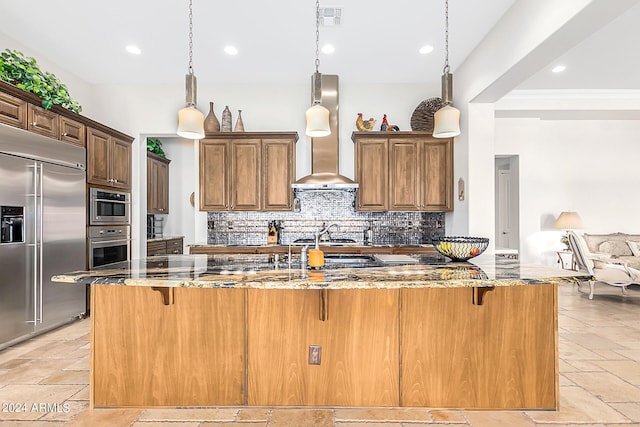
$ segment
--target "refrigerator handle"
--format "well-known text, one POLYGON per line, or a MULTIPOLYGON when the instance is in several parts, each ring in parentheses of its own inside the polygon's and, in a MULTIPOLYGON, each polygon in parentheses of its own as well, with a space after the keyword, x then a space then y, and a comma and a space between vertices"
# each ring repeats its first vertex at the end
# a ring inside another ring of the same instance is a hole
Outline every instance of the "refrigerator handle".
POLYGON ((34 217, 32 222, 33 226, 33 305, 33 321, 28 321, 36 324, 38 320, 38 268, 39 264, 38 259, 38 222, 37 218, 38 214, 38 193, 37 189, 38 181, 38 165, 35 161, 33 164, 33 175, 32 192, 34 209, 33 214, 34 217))
POLYGON ((43 239, 44 241, 43 225, 44 214, 43 185, 44 165, 40 162, 38 175, 39 179, 39 187, 38 196, 40 203, 38 208, 39 218, 37 222, 40 226, 38 237, 38 241, 39 253, 38 260, 39 292, 38 300, 39 310, 39 317, 36 321, 43 322, 43 289, 44 285, 43 278, 43 239))

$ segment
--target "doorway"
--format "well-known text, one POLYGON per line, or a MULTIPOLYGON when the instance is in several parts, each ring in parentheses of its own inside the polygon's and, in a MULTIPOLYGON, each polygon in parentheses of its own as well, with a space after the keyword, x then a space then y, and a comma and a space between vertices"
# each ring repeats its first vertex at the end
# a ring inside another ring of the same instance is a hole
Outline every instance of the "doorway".
POLYGON ((496 254, 502 252, 505 254, 518 255, 520 243, 519 234, 519 159, 517 155, 509 156, 495 156, 495 230, 496 254))

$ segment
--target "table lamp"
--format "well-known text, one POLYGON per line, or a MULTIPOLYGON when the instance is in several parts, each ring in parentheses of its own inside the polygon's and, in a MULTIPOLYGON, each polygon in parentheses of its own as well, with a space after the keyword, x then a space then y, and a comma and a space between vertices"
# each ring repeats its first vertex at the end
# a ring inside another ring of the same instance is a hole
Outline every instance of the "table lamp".
MULTIPOLYGON (((580 216, 577 212, 569 211, 563 211, 559 216, 555 222, 553 226, 556 229, 561 229, 567 231, 576 229, 580 229, 584 228, 584 224, 580 216)), ((561 239, 561 241, 566 247, 568 251, 569 247, 568 235, 565 233, 561 239)))

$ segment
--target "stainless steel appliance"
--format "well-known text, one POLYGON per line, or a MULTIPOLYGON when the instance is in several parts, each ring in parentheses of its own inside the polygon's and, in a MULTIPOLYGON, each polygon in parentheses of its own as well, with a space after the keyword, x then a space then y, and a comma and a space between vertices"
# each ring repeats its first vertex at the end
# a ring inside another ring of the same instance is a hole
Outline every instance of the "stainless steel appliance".
POLYGON ((84 148, 50 139, 18 129, 0 125, 0 224, 1 228, 0 253, 0 348, 69 321, 85 313, 85 288, 79 285, 52 283, 49 279, 56 274, 85 269, 85 237, 86 207, 84 162, 86 157, 84 148))
POLYGON ((130 193, 94 188, 90 188, 90 216, 89 221, 90 225, 121 224, 130 224, 130 193))
POLYGON ((104 265, 129 260, 130 250, 130 225, 123 225, 121 226, 95 226, 89 228, 89 267, 90 269, 104 265))

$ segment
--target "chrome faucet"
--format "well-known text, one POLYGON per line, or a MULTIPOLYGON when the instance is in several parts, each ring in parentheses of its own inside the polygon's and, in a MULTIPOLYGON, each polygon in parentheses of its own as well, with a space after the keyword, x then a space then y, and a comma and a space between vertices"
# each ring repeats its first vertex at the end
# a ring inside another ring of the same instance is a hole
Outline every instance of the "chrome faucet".
POLYGON ((301 269, 305 270, 307 268, 308 258, 308 245, 303 245, 301 249, 300 258, 300 263, 301 269))
POLYGON ((337 227, 336 228, 336 231, 340 232, 340 228, 338 223, 333 223, 329 225, 326 225, 326 223, 323 223, 320 229, 316 230, 314 234, 315 234, 315 248, 319 250, 319 244, 320 236, 324 235, 329 233, 329 229, 333 226, 337 227))

